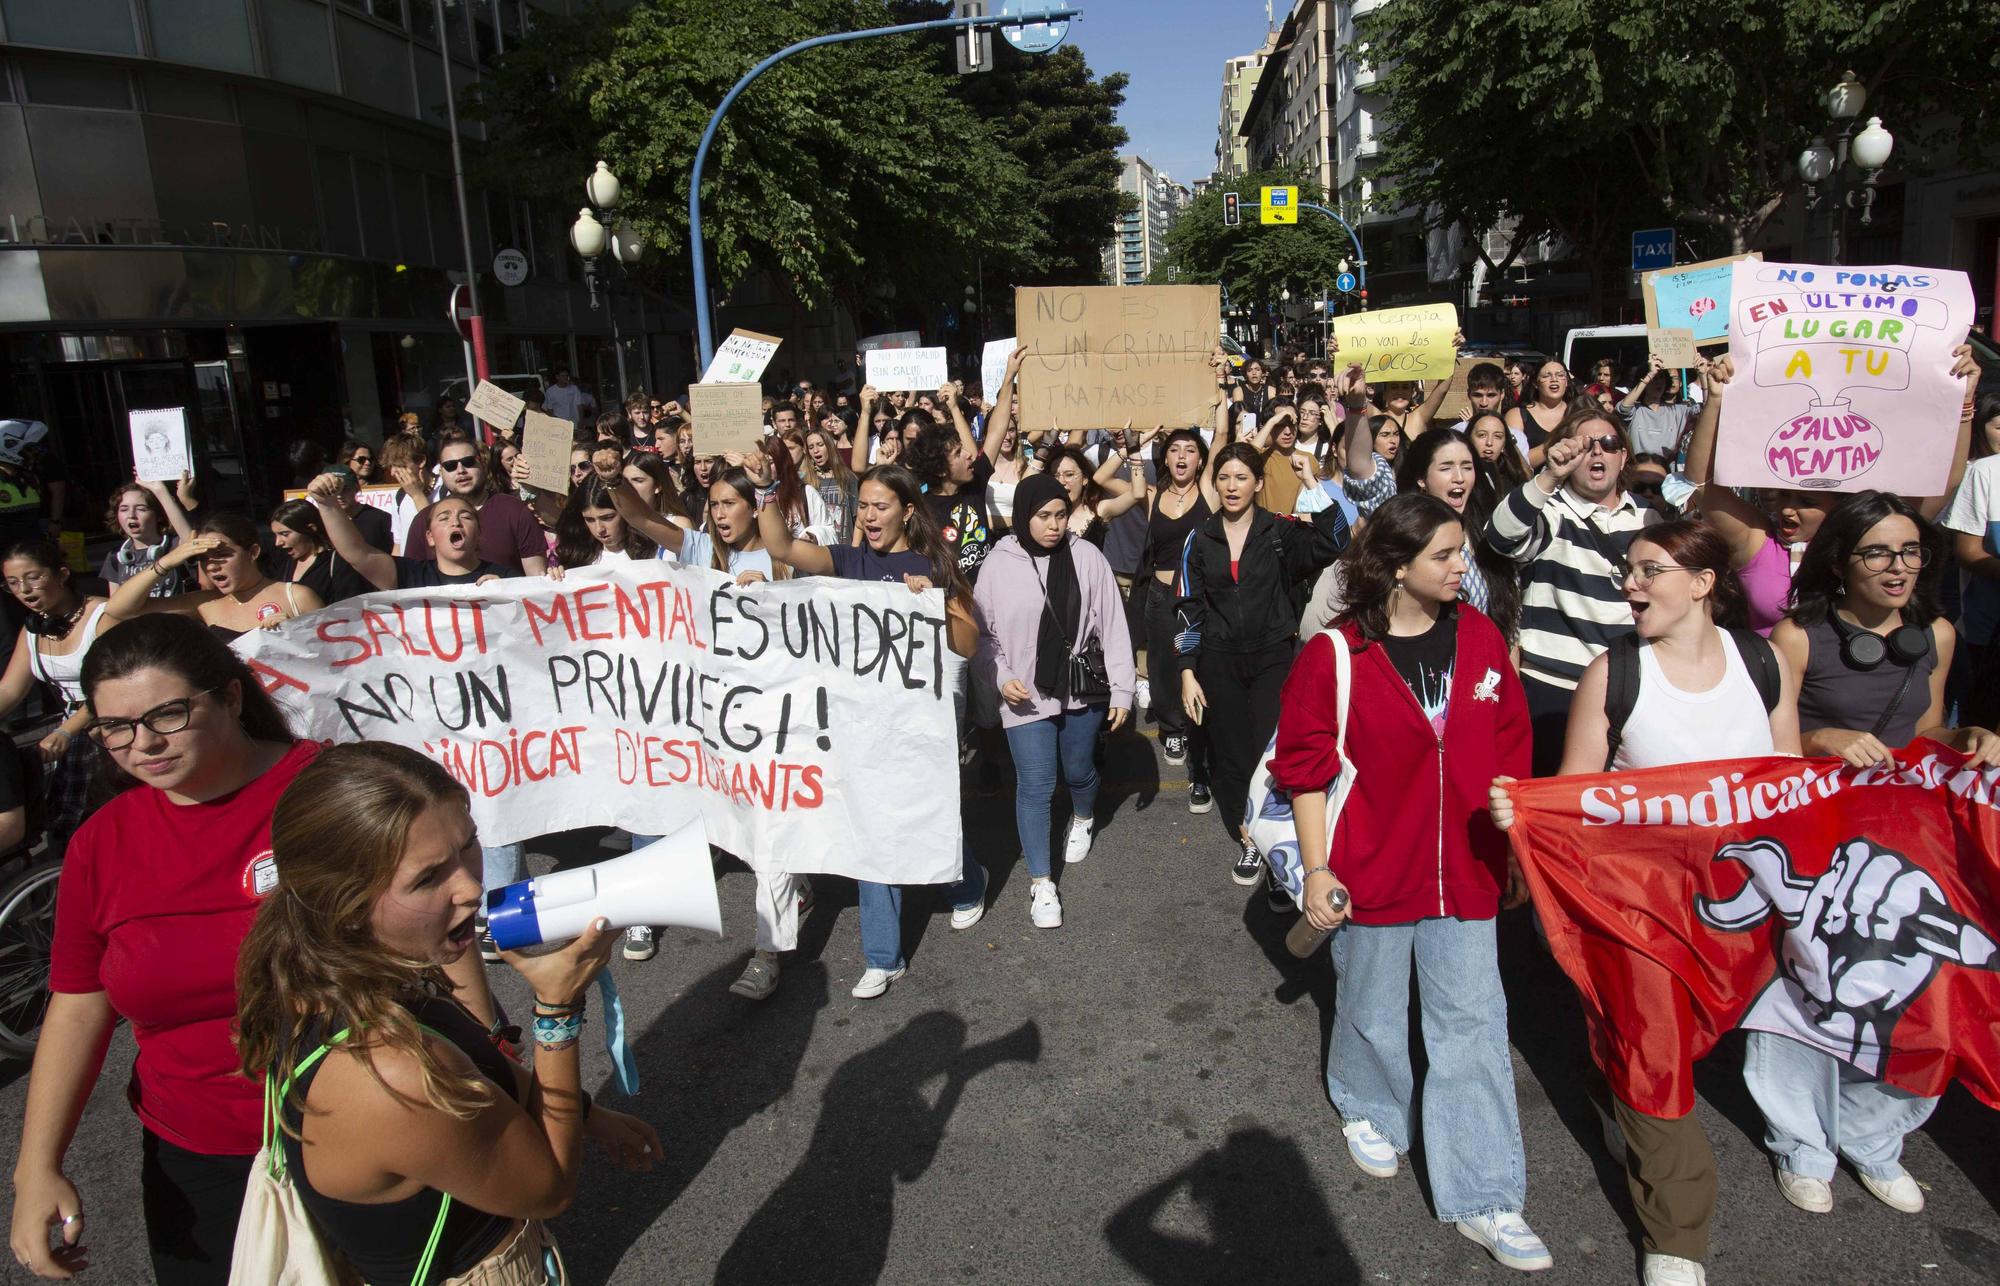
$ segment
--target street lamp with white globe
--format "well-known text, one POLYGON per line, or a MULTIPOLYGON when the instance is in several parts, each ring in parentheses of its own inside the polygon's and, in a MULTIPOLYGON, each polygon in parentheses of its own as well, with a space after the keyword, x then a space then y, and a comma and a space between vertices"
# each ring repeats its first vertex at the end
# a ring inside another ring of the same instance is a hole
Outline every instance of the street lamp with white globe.
POLYGON ((1828 263, 1839 264, 1842 254, 1843 210, 1860 209, 1862 226, 1871 226, 1878 181, 1891 156, 1895 140, 1879 116, 1869 118, 1865 126, 1857 131, 1855 125, 1867 100, 1867 90, 1850 69, 1825 97, 1832 140, 1824 133, 1814 138, 1797 157, 1798 170, 1805 185, 1808 212, 1820 205, 1822 184, 1830 186, 1834 209, 1829 212, 1830 237, 1828 263))
MULTIPOLYGON (((569 232, 571 245, 582 261, 590 308, 596 312, 600 307, 599 282, 604 270, 599 266, 607 258, 614 267, 624 270, 640 262, 644 252, 644 240, 617 214, 623 186, 605 161, 599 160, 583 186, 590 206, 581 209, 569 232)), ((621 400, 627 393, 625 358, 614 299, 609 312, 621 400)), ((608 277, 604 282, 607 294, 611 286, 608 277)))

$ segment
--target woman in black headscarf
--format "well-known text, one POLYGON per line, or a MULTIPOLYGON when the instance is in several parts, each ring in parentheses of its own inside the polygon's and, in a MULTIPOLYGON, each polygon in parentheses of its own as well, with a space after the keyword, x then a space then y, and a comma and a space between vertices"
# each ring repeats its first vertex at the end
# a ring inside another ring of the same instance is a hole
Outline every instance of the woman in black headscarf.
POLYGON ((1062 485, 1046 472, 1025 478, 1015 496, 1015 532, 997 544, 983 566, 974 596, 982 632, 975 662, 977 680, 999 691, 1002 722, 1017 769, 1016 821, 1031 877, 1031 922, 1040 929, 1061 926, 1061 906, 1051 874, 1050 811, 1058 766, 1070 790, 1072 811, 1064 852, 1065 862, 1081 862, 1090 852, 1098 780, 1094 761, 1099 731, 1122 728, 1129 713, 1135 679, 1132 649, 1116 577, 1101 552, 1068 531, 1070 500, 1062 485))

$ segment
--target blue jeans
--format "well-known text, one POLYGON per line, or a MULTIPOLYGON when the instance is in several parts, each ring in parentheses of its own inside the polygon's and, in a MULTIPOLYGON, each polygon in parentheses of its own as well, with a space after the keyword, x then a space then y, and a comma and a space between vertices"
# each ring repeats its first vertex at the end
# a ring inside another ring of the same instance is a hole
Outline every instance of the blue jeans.
MULTIPOLYGON (((860 933, 864 958, 867 966, 893 971, 905 965, 901 949, 900 922, 903 886, 857 881, 860 918, 860 933)), ((949 888, 948 894, 953 910, 969 908, 983 901, 987 883, 986 869, 973 857, 968 847, 962 847, 963 873, 961 879, 949 888)))
POLYGON ((1429 1177, 1438 1218, 1449 1223, 1492 1212, 1522 1210, 1525 1200, 1525 1163, 1507 1035, 1506 1004, 1497 965, 1495 920, 1432 919, 1384 927, 1346 924, 1332 935, 1330 947, 1338 981, 1327 1077, 1328 1094, 1345 1121, 1366 1120, 1401 1154, 1412 1146, 1411 1105, 1414 1085, 1408 1050, 1409 981, 1413 959, 1417 976, 1424 1047, 1429 1060, 1422 1105, 1429 1177))
POLYGON ((1768 1032, 1753 1031, 1748 1034, 1744 1072, 1745 1084, 1766 1118, 1766 1143, 1781 1168, 1802 1176, 1831 1181, 1836 1170, 1836 1152, 1868 1176, 1887 1181, 1902 1173, 1900 1161, 1904 1136, 1924 1123, 1939 1101, 1888 1084, 1808 1044, 1768 1032))
POLYGON ((1106 717, 1106 709, 1095 708, 1064 713, 1005 729, 1016 770, 1015 821, 1028 868, 1034 878, 1047 878, 1051 872, 1050 839, 1051 804, 1059 765, 1069 790, 1073 817, 1091 818, 1099 783, 1095 760, 1098 733, 1106 717))
POLYGON ((519 881, 522 877, 522 866, 523 846, 519 843, 482 847, 483 871, 483 888, 487 893, 519 881))

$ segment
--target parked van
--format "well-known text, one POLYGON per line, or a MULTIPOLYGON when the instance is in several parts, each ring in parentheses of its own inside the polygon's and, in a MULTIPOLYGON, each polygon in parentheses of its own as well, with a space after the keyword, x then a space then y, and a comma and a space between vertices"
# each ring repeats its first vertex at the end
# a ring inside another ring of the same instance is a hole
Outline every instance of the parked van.
POLYGON ((1565 366, 1580 388, 1592 383, 1592 371, 1599 360, 1609 357, 1615 364, 1620 388, 1629 387, 1631 377, 1648 369, 1650 353, 1645 326, 1640 324, 1571 329, 1565 340, 1562 357, 1565 366))

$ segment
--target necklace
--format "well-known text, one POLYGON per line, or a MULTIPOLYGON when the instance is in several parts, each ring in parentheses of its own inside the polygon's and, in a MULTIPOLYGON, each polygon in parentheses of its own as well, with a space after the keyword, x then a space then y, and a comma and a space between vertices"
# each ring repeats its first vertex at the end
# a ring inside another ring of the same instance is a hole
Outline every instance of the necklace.
POLYGON ((63 639, 72 630, 82 614, 86 605, 80 600, 71 611, 59 618, 52 615, 38 615, 32 623, 34 628, 30 631, 40 637, 55 640, 63 639))

